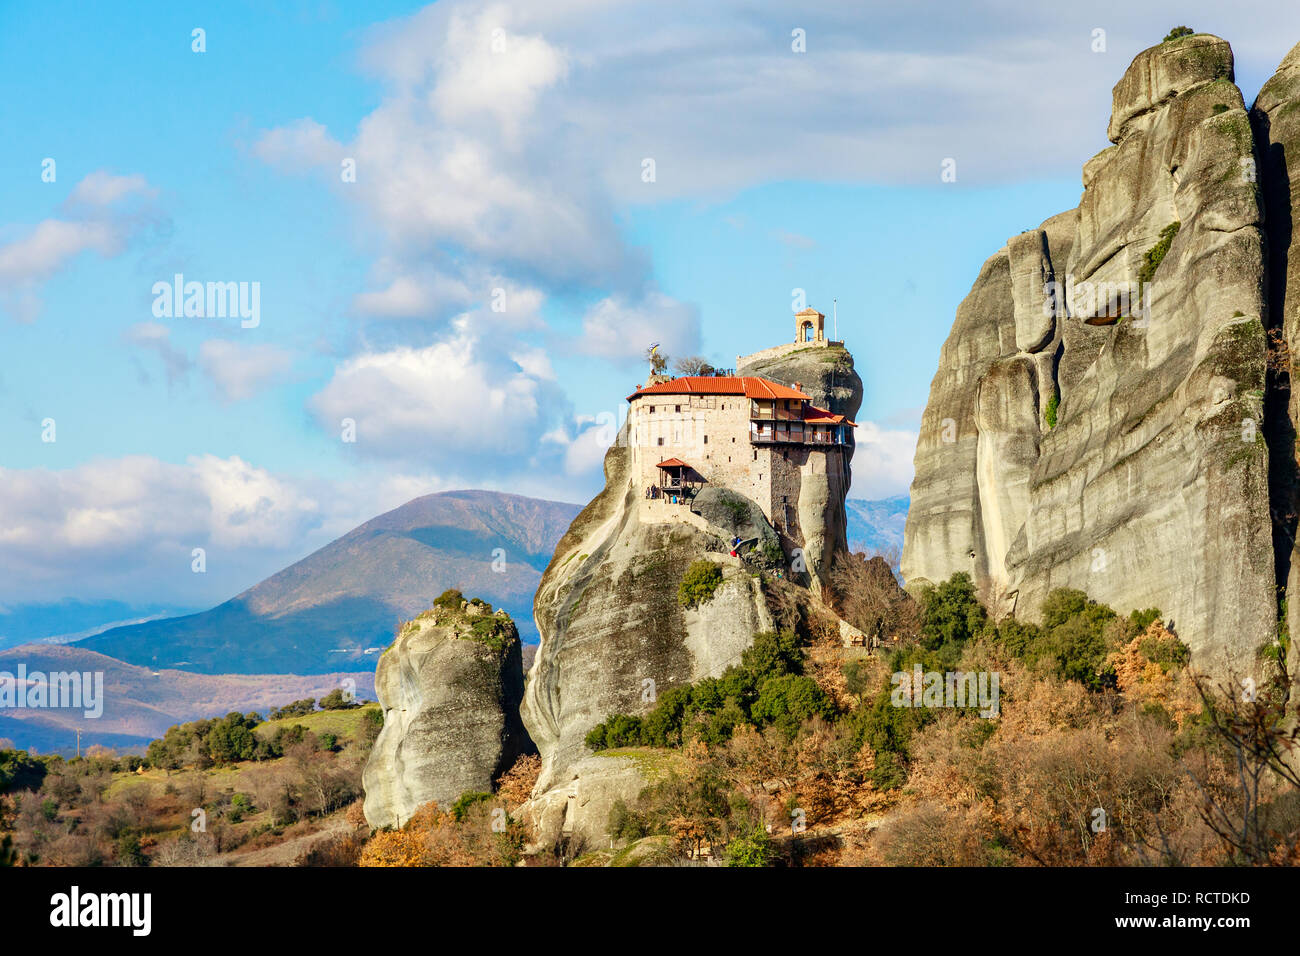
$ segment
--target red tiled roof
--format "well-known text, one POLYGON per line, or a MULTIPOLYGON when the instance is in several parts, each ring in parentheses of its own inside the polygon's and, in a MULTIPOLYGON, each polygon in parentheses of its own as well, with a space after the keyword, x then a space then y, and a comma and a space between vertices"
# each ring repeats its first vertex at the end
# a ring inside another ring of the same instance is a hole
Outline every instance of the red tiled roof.
POLYGON ((844 415, 836 414, 828 410, 809 405, 806 409, 803 418, 803 422, 811 424, 825 424, 832 425, 845 424, 856 428, 856 423, 847 419, 844 415))
POLYGON ((689 467, 686 463, 677 458, 671 458, 657 464, 656 467, 662 468, 685 467, 689 467))
POLYGON ((783 399, 809 400, 809 396, 801 391, 760 377, 746 376, 686 376, 639 389, 628 397, 628 401, 644 395, 706 394, 743 395, 749 398, 762 400, 783 399))

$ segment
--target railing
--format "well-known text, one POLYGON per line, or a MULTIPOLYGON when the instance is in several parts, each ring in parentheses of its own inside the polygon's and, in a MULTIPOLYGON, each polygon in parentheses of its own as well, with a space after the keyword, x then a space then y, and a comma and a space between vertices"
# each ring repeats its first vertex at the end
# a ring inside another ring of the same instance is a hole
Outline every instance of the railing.
POLYGON ((777 409, 763 407, 751 402, 751 420, 760 421, 802 421, 802 410, 777 409))
POLYGON ((810 429, 800 431, 779 430, 772 427, 759 425, 750 429, 750 443, 760 444, 779 443, 817 445, 836 445, 846 443, 839 439, 834 431, 814 431, 810 429))

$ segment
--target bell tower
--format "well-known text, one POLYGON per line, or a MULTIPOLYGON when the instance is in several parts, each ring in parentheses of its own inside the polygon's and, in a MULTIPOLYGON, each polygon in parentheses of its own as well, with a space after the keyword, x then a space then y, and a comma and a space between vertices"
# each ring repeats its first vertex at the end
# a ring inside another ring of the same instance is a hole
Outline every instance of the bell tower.
POLYGON ((795 325, 796 329, 795 342, 799 344, 825 343, 824 328, 824 315, 809 306, 795 315, 795 325))

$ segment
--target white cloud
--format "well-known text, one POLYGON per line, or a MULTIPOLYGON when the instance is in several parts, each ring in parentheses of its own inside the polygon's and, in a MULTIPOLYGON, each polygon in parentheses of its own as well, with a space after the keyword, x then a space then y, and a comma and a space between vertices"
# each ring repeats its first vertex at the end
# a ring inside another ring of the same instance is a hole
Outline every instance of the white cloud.
POLYGON ((49 219, 41 222, 22 238, 0 246, 0 283, 15 285, 26 282, 35 283, 47 279, 74 257, 85 251, 95 251, 107 258, 120 252, 123 236, 108 222, 77 222, 49 219))
POLYGON ((323 125, 307 117, 265 133, 253 146, 254 155, 270 165, 289 170, 322 166, 338 168, 344 155, 344 147, 331 137, 323 125))
POLYGON ((293 482, 277 477, 241 459, 201 455, 179 465, 144 456, 92 461, 69 469, 0 469, 0 512, 7 516, 0 534, 0 566, 7 568, 3 586, 6 599, 39 600, 69 595, 121 595, 130 600, 176 600, 227 596, 254 582, 246 576, 274 570, 301 555, 322 523, 322 509, 315 496, 293 482), (210 576, 191 572, 192 549, 205 548, 210 576))
POLYGON ((907 492, 914 474, 913 460, 918 436, 916 431, 883 428, 874 422, 858 422, 855 432, 856 446, 852 461, 852 497, 877 499, 907 492))
POLYGON ((431 289, 412 277, 403 275, 396 278, 383 290, 358 294, 354 300, 354 307, 359 313, 385 318, 400 318, 427 317, 434 311, 436 299, 431 289))
POLYGON ((648 346, 658 342, 662 353, 673 357, 696 353, 700 347, 700 332, 698 311, 692 306, 678 301, 656 290, 651 290, 643 297, 632 301, 620 295, 605 298, 589 309, 583 321, 583 336, 578 348, 589 354, 624 361, 640 360, 648 346))
POLYGON ((132 196, 156 197, 158 191, 150 186, 144 176, 139 174, 120 176, 101 170, 89 174, 75 186, 68 198, 66 205, 70 208, 81 206, 103 207, 112 205, 132 196))
POLYGON ((564 78, 568 70, 568 55, 547 42, 544 37, 510 33, 507 27, 513 12, 505 5, 496 5, 474 14, 467 11, 453 11, 448 21, 439 81, 429 93, 429 103, 440 117, 450 122, 475 123, 486 115, 492 117, 509 140, 514 140, 521 123, 530 118, 539 95, 564 78))
POLYGON ((126 201, 135 198, 150 198, 156 194, 141 176, 119 176, 99 171, 88 175, 75 186, 63 207, 69 218, 43 220, 14 239, 0 244, 0 306, 20 322, 34 322, 41 309, 40 291, 45 282, 85 252, 94 252, 104 258, 112 258, 121 254, 129 243, 154 216, 151 210, 126 201))
POLYGON ((526 467, 537 437, 555 415, 557 394, 534 361, 530 370, 480 348, 475 338, 467 337, 420 348, 404 347, 360 354, 339 364, 330 381, 310 402, 324 429, 337 433, 341 419, 350 418, 356 422, 356 450, 361 454, 446 466, 462 474, 501 464, 507 472, 526 467))
POLYGON ((293 357, 289 351, 270 344, 243 343, 225 339, 209 339, 199 347, 198 366, 212 381, 225 401, 230 402, 241 401, 252 397, 263 389, 284 378, 292 367, 293 357))

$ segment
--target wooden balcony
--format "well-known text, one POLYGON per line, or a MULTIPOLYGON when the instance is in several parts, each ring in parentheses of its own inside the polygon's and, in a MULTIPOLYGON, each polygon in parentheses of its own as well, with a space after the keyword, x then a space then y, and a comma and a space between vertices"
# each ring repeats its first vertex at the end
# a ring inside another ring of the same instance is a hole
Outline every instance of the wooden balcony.
POLYGON ((770 424, 751 422, 750 441, 754 444, 796 444, 820 446, 838 445, 847 443, 839 437, 840 427, 816 429, 811 427, 789 427, 778 423, 770 424))

